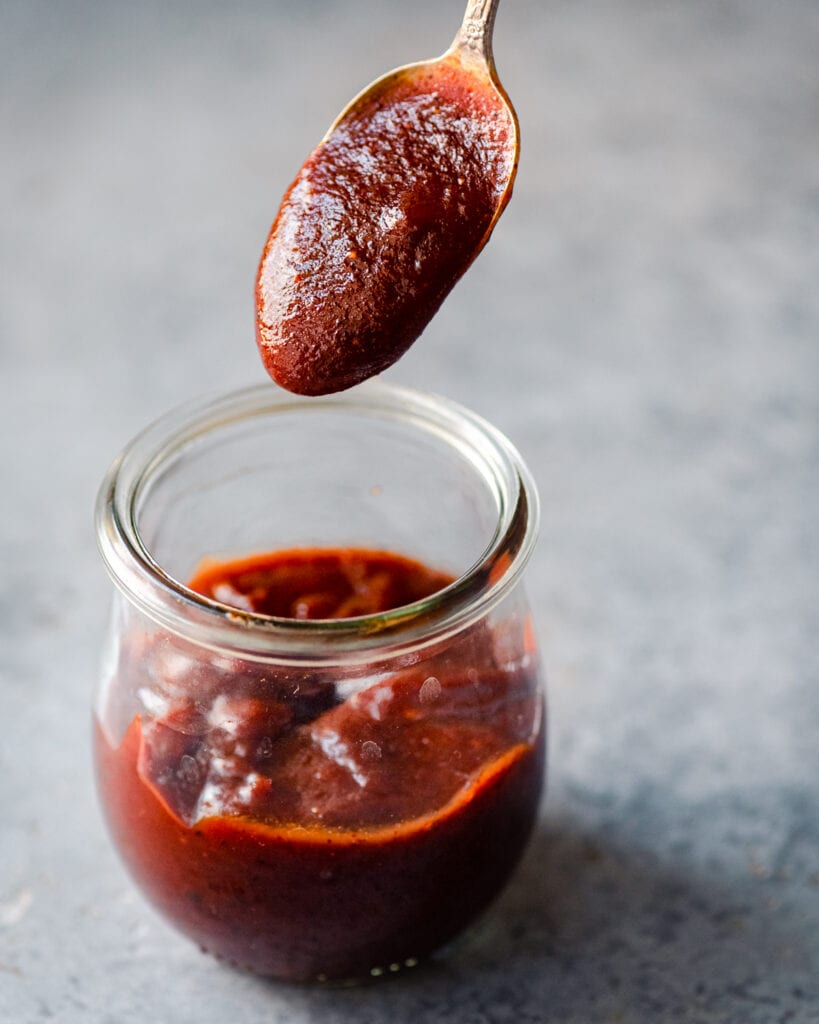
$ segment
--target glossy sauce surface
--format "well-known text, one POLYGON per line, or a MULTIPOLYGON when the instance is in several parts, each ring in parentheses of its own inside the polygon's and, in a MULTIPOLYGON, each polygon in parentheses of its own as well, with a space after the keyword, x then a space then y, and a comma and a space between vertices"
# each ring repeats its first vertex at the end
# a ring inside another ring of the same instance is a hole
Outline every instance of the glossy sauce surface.
MULTIPOLYGON (((490 635, 480 625, 435 661, 436 675, 429 675, 430 663, 377 678, 345 698, 330 675, 259 666, 209 667, 168 653, 161 643, 149 646, 139 660, 147 673, 174 672, 169 699, 150 717, 136 715, 118 743, 97 728, 96 742, 101 793, 109 824, 131 871, 158 907, 209 951, 252 970, 292 980, 359 978, 381 964, 418 959, 452 937, 492 899, 514 866, 530 830, 542 779, 543 737, 534 668, 503 669, 494 658, 490 635)), ((366 577, 374 581, 373 603, 381 605, 385 594, 414 594, 450 578, 397 555, 344 550, 332 552, 288 552, 204 567, 190 582, 213 594, 228 586, 260 607, 297 606, 313 593, 323 566, 346 566, 331 608, 332 571, 323 582, 322 612, 337 611, 347 602, 350 577, 367 601, 366 577)))
POLYGON ((415 341, 488 238, 496 215, 508 199, 507 187, 514 172, 514 126, 510 112, 482 77, 453 58, 399 73, 354 107, 309 157, 284 198, 261 258, 256 287, 257 340, 267 372, 283 387, 301 394, 322 394, 345 389, 389 367, 415 341))

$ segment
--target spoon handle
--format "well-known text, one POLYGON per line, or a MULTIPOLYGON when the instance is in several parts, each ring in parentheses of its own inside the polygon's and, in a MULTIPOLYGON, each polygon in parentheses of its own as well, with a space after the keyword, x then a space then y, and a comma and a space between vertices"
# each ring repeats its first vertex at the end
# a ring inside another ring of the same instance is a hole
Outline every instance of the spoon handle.
POLYGON ((460 51, 463 56, 484 61, 489 67, 493 67, 492 34, 499 0, 468 0, 464 17, 451 49, 460 51))

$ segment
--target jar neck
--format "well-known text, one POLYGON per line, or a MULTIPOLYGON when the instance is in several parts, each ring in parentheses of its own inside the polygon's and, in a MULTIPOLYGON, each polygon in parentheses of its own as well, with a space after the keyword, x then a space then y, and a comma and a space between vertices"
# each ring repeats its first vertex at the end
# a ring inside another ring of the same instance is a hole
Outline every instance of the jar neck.
POLYGON ((409 654, 449 638, 483 617, 512 591, 531 554, 538 526, 538 501, 534 484, 520 456, 504 436, 480 417, 448 400, 376 381, 328 398, 301 399, 263 384, 210 401, 192 403, 162 418, 133 440, 114 462, 104 480, 97 501, 96 522, 99 547, 111 577, 126 599, 159 626, 211 649, 238 656, 292 664, 367 663, 409 654), (381 613, 336 620, 297 620, 256 614, 229 607, 195 593, 165 570, 140 531, 139 511, 154 482, 180 452, 207 439, 215 439, 225 428, 261 417, 285 416, 310 409, 351 416, 365 415, 383 423, 399 423, 419 435, 429 435, 458 452, 491 493, 497 515, 491 539, 474 563, 448 587, 412 604, 381 613))

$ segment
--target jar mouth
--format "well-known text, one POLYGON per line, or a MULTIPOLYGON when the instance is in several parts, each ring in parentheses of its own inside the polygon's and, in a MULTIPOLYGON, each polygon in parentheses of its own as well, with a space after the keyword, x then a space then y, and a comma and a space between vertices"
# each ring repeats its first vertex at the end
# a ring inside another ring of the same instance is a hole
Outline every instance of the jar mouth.
POLYGON ((186 404, 155 421, 127 445, 109 468, 98 494, 95 517, 98 545, 111 579, 128 600, 158 625, 212 649, 250 658, 302 664, 374 660, 374 653, 393 656, 435 643, 467 627, 494 607, 515 585, 532 552, 538 529, 539 505, 536 487, 519 453, 500 431, 470 410, 436 395, 372 380, 348 391, 324 397, 303 398, 265 384, 186 404), (319 415, 324 411, 362 415, 403 424, 436 437, 466 458, 493 491, 499 511, 492 538, 475 562, 446 587, 418 601, 383 612, 339 619, 292 619, 241 610, 200 595, 169 573, 154 557, 138 527, 139 502, 149 482, 182 450, 207 436, 244 420, 296 412, 319 415))

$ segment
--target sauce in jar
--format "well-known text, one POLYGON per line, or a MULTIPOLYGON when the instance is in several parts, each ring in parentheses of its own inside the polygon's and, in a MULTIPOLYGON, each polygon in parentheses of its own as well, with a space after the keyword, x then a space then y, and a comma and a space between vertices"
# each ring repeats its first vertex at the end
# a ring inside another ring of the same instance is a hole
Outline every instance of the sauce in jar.
MULTIPOLYGON (((147 678, 165 679, 164 697, 134 716, 120 741, 112 742, 99 726, 95 732, 100 791, 110 827, 129 868, 156 905, 203 948, 239 966, 288 980, 346 980, 408 967, 450 939, 485 908, 506 881, 529 836, 541 787, 544 750, 541 705, 535 665, 505 663, 489 624, 482 620, 422 663, 341 686, 331 670, 198 660, 169 652, 161 637, 148 640, 133 661, 147 678)), ((289 551, 203 566, 189 584, 203 595, 248 611, 323 619, 382 611, 423 598, 452 582, 448 576, 390 552, 340 549, 289 551)))

